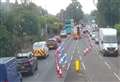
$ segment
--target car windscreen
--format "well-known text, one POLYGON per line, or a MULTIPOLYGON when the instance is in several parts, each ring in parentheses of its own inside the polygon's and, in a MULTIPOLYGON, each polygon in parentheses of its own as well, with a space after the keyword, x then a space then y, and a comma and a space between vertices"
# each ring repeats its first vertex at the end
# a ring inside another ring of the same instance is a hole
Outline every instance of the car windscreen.
POLYGON ((43 48, 43 45, 41 44, 37 45, 35 45, 34 44, 33 49, 42 48, 43 48))

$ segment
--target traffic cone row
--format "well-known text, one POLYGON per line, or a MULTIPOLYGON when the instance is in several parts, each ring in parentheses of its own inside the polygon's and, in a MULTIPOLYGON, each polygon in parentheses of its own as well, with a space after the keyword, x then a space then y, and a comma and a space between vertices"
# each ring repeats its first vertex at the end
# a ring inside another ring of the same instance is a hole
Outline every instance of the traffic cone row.
POLYGON ((57 78, 62 78, 63 76, 63 72, 59 65, 57 63, 56 68, 57 78))
POLYGON ((91 51, 92 47, 90 47, 86 48, 83 52, 85 56, 86 55, 91 51))

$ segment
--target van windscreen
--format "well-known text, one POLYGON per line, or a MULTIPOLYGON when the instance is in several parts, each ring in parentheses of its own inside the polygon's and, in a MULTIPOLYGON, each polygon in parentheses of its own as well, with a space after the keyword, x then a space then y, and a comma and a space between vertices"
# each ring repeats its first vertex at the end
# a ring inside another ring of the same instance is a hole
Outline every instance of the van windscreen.
POLYGON ((113 36, 104 36, 103 41, 105 43, 117 43, 117 37, 113 36))

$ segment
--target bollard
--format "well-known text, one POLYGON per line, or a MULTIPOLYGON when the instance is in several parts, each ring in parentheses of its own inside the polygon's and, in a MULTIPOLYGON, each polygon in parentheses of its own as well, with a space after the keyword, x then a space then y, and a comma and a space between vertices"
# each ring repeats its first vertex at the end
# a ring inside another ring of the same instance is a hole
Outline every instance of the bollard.
POLYGON ((74 67, 76 72, 79 73, 81 69, 81 64, 80 59, 76 59, 74 65, 76 66, 74 67))

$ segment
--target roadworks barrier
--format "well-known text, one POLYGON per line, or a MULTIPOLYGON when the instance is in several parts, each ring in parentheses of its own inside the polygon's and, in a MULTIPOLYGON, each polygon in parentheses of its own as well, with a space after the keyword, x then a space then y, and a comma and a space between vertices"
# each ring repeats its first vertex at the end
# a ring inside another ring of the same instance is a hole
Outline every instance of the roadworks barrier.
POLYGON ((80 59, 76 59, 74 62, 74 68, 75 72, 79 73, 81 70, 81 63, 80 59))

